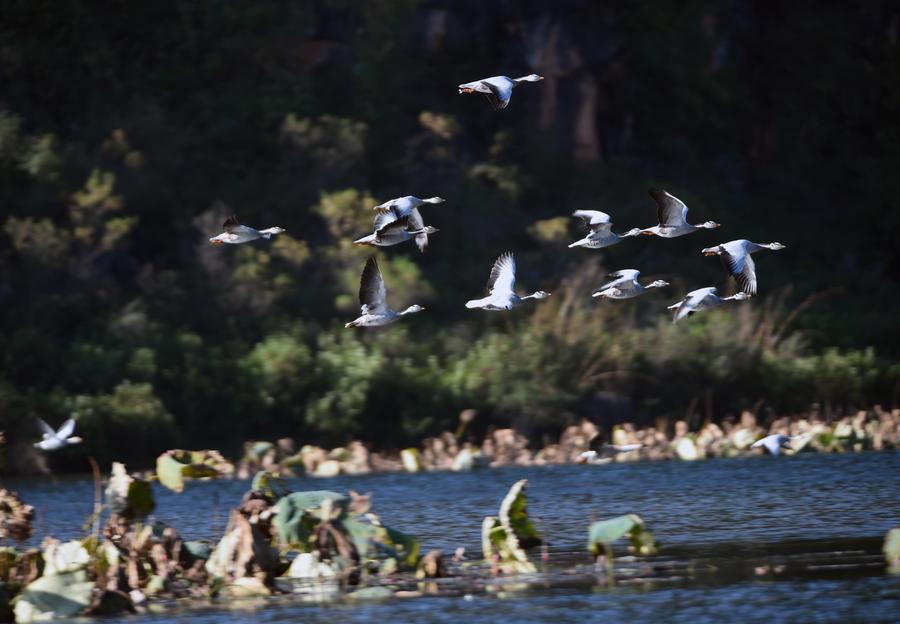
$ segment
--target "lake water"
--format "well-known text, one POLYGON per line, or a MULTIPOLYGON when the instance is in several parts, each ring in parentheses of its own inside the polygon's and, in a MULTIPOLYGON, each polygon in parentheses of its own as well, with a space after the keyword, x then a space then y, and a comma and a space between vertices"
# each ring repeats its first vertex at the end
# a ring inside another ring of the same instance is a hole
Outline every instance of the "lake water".
MULTIPOLYGON (((387 474, 288 481, 292 490, 329 489, 344 493, 350 488, 372 494, 373 509, 385 523, 420 538, 423 549, 439 548, 451 553, 460 545, 473 555, 479 551, 482 517, 496 514, 502 496, 517 479, 528 478, 528 511, 549 543, 549 558, 538 575, 524 581, 481 582, 468 586, 448 581, 425 587, 435 595, 370 603, 343 600, 329 604, 306 604, 291 596, 250 603, 132 616, 130 622, 239 622, 248 620, 348 622, 382 620, 427 622, 482 621, 794 621, 898 621, 900 617, 900 576, 886 575, 880 550, 884 533, 900 523, 900 454, 892 452, 750 458, 497 469, 467 473, 387 474), (618 585, 611 589, 596 572, 586 552, 587 528, 593 517, 603 519, 626 513, 639 513, 662 546, 659 556, 648 559, 617 558, 618 585)), ((249 483, 237 481, 190 482, 181 496, 158 487, 156 518, 175 526, 186 539, 218 539, 231 507, 236 505, 249 483)), ((85 478, 7 480, 6 484, 39 510, 39 529, 60 538, 77 537, 92 507, 93 483, 85 478)))

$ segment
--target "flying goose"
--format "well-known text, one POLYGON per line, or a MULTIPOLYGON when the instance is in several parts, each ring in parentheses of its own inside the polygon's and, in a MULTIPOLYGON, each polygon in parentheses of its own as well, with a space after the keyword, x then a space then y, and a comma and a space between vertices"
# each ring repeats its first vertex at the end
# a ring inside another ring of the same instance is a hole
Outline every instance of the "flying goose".
POLYGON ((424 230, 415 236, 415 241, 420 251, 424 251, 428 243, 428 233, 425 229, 424 223, 418 208, 424 204, 438 204, 447 201, 439 197, 434 197, 423 199, 413 196, 407 196, 387 201, 373 208, 378 214, 375 219, 373 229, 377 231, 392 222, 405 217, 409 218, 409 228, 413 230, 424 230))
MULTIPOLYGON (((413 214, 397 219, 385 219, 380 223, 381 216, 376 217, 374 233, 354 241, 354 244, 378 246, 382 247, 395 245, 411 239, 417 239, 417 243, 419 243, 418 236, 426 235, 425 241, 427 245, 427 235, 439 232, 437 228, 422 225, 420 220, 414 224, 418 227, 413 227, 413 214)), ((419 244, 420 250, 424 250, 424 245, 419 244)))
POLYGON ((367 327, 387 325, 398 320, 405 315, 423 311, 424 307, 417 305, 413 305, 398 313, 387 306, 386 299, 387 293, 384 280, 374 256, 369 258, 361 275, 359 297, 361 308, 360 315, 357 319, 345 324, 345 328, 354 327, 367 327))
POLYGON ((514 257, 511 252, 506 252, 499 257, 493 265, 487 286, 489 293, 487 297, 466 302, 466 308, 479 308, 487 310, 510 310, 526 299, 545 299, 551 294, 543 291, 537 291, 530 295, 520 297, 514 292, 516 267, 514 257))
POLYGON ((568 248, 583 247, 591 249, 598 249, 616 244, 626 237, 632 237, 641 234, 641 229, 635 228, 621 235, 611 232, 612 222, 610 216, 606 213, 594 210, 576 210, 572 215, 581 218, 589 229, 589 233, 583 238, 569 245, 568 248))
POLYGON ((458 88, 460 94, 477 92, 484 93, 494 110, 499 110, 507 107, 514 87, 523 82, 535 82, 543 80, 543 77, 535 74, 514 79, 504 76, 496 76, 472 82, 460 84, 458 88))
POLYGON ((249 242, 261 238, 270 239, 272 235, 278 234, 286 231, 280 227, 273 227, 262 230, 257 230, 248 226, 240 224, 236 215, 227 218, 222 227, 226 231, 209 239, 210 243, 215 245, 228 243, 229 244, 236 244, 249 242))
POLYGON ((801 436, 795 436, 793 437, 780 434, 772 434, 758 440, 751 445, 751 448, 763 447, 771 454, 775 456, 779 455, 782 449, 787 449, 792 450, 790 443, 791 440, 799 438, 801 436))
POLYGON ((702 253, 708 256, 719 255, 728 273, 733 276, 743 291, 748 294, 755 295, 757 291, 757 280, 754 261, 752 259, 751 254, 761 249, 780 250, 787 247, 779 242, 764 244, 755 243, 745 239, 739 239, 715 246, 703 249, 702 253))
POLYGON ((711 309, 722 305, 725 301, 734 300, 744 300, 752 297, 748 294, 743 292, 739 292, 729 297, 721 298, 717 295, 717 288, 713 287, 706 287, 689 292, 680 302, 671 305, 666 309, 674 310, 673 324, 692 314, 699 311, 711 309))
POLYGON ((75 422, 74 418, 70 418, 64 422, 62 426, 56 431, 43 420, 37 417, 38 423, 43 433, 42 440, 34 444, 34 446, 43 450, 48 451, 57 450, 66 446, 77 444, 82 442, 82 438, 75 436, 71 436, 75 428, 75 422))
POLYGON ((664 190, 650 189, 648 192, 657 204, 659 225, 643 229, 641 233, 647 235, 654 235, 666 238, 675 238, 702 229, 713 229, 721 226, 712 220, 699 225, 694 225, 687 222, 688 207, 680 200, 664 190))
POLYGON ((641 271, 630 269, 623 269, 610 274, 607 276, 613 279, 593 292, 592 297, 604 297, 612 299, 626 299, 635 297, 644 294, 648 289, 653 288, 668 286, 668 282, 661 280, 656 280, 645 286, 641 284, 637 281, 641 271))

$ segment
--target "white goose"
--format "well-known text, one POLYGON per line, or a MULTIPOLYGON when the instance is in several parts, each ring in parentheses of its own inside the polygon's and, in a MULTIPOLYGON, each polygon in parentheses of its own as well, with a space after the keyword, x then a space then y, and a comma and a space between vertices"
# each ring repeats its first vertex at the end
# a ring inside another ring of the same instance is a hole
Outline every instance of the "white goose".
POLYGON ((790 440, 797 439, 801 436, 788 436, 781 434, 772 434, 758 440, 751 445, 751 448, 763 447, 771 454, 775 456, 779 455, 782 449, 792 450, 790 444, 790 440))
POLYGON ((600 446, 599 450, 590 450, 583 452, 579 455, 579 461, 583 463, 608 463, 611 459, 620 454, 634 451, 641 448, 643 444, 630 444, 621 445, 605 444, 600 446))
POLYGON ((708 256, 719 255, 728 273, 733 276, 743 291, 754 296, 757 291, 757 279, 755 269, 755 264, 750 255, 760 249, 781 250, 787 246, 777 242, 762 244, 755 243, 745 239, 739 239, 712 247, 703 249, 702 253, 708 256))
POLYGON ((80 443, 84 440, 77 436, 72 436, 75 428, 75 421, 72 417, 65 421, 61 427, 56 431, 43 420, 37 417, 37 420, 43 433, 43 439, 39 442, 35 443, 34 446, 43 450, 48 451, 56 450, 71 445, 80 443))
POLYGON ((499 110, 507 107, 514 87, 523 82, 535 82, 543 80, 543 77, 535 74, 514 79, 504 76, 497 76, 458 85, 459 94, 477 92, 484 93, 494 110, 499 110))
POLYGON ((606 213, 594 210, 576 210, 572 215, 581 218, 589 229, 589 233, 583 238, 569 245, 568 248, 583 247, 591 249, 597 249, 610 246, 618 243, 625 238, 642 234, 641 229, 635 228, 621 235, 611 232, 612 222, 610 216, 606 213))
POLYGON ((466 302, 466 308, 478 308, 497 311, 504 310, 510 310, 526 299, 545 299, 551 294, 543 291, 537 291, 530 295, 520 297, 515 292, 515 275, 516 267, 514 257, 511 252, 506 252, 499 257, 493 265, 487 286, 490 294, 484 298, 466 302))
POLYGON ((346 328, 353 327, 363 327, 382 326, 395 322, 405 315, 423 311, 424 307, 417 305, 412 305, 399 313, 388 307, 386 300, 387 293, 384 280, 375 258, 371 257, 367 262, 361 275, 359 297, 361 308, 360 317, 344 325, 346 328))
POLYGON ((269 239, 274 235, 286 231, 280 227, 272 227, 262 230, 257 230, 248 226, 240 224, 236 216, 237 215, 233 215, 226 220, 221 227, 226 231, 209 239, 210 243, 215 245, 222 244, 238 244, 248 242, 262 238, 269 239))
POLYGON ((689 292, 682 301, 669 306, 667 309, 674 310, 673 324, 692 314, 699 311, 711 309, 722 305, 725 301, 734 300, 745 300, 750 298, 749 294, 743 292, 739 292, 734 295, 728 297, 722 298, 717 295, 717 288, 713 287, 706 287, 689 292))
POLYGON ((434 197, 423 199, 413 196, 407 196, 387 201, 373 208, 378 214, 375 219, 373 228, 376 232, 394 221, 407 217, 409 230, 423 230, 415 236, 415 241, 420 251, 424 251, 428 243, 428 234, 418 207, 427 204, 439 204, 447 201, 440 197, 434 197))
MULTIPOLYGON (((421 222, 416 223, 419 227, 413 228, 411 223, 412 215, 397 219, 387 219, 379 224, 380 215, 375 219, 376 227, 374 233, 354 241, 355 244, 385 247, 395 245, 418 237, 422 235, 426 235, 425 241, 427 245, 427 235, 439 232, 437 228, 422 225, 421 222)), ((419 245, 420 251, 424 250, 424 245, 419 245)))
POLYGON ((711 220, 699 225, 694 225, 687 222, 688 207, 680 200, 663 190, 651 189, 648 192, 657 204, 659 225, 643 229, 642 234, 659 236, 665 238, 673 238, 685 235, 701 229, 715 229, 721 225, 711 220))
POLYGON ((626 299, 635 297, 644 294, 648 289, 669 286, 668 282, 661 280, 656 280, 645 286, 641 284, 637 281, 641 271, 630 269, 623 269, 610 274, 607 276, 614 279, 603 285, 592 293, 592 297, 603 297, 613 299, 626 299))

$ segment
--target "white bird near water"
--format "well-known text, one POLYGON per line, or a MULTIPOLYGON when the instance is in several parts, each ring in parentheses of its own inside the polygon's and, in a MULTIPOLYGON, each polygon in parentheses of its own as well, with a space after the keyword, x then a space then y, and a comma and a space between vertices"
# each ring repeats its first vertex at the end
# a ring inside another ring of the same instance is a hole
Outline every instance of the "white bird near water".
POLYGON ((75 427, 75 418, 70 418, 65 421, 59 429, 55 430, 47 424, 44 420, 37 418, 39 424, 43 433, 43 438, 40 442, 34 443, 34 446, 43 450, 48 451, 57 450, 64 447, 83 442, 82 438, 73 435, 75 427))
POLYGON ((607 275, 614 280, 603 285, 592 293, 592 297, 603 297, 613 299, 626 299, 635 297, 644 294, 648 289, 669 286, 669 283, 663 280, 656 280, 645 286, 641 284, 637 281, 641 271, 633 269, 623 269, 607 275))
POLYGON ((597 450, 589 450, 580 454, 579 457, 583 462, 590 463, 606 463, 611 459, 619 454, 631 452, 641 448, 643 444, 628 444, 624 445, 604 444, 597 450))
POLYGON ((507 107, 514 87, 523 82, 535 82, 543 80, 543 77, 536 74, 532 74, 514 79, 506 76, 495 76, 480 80, 458 85, 459 94, 479 92, 485 94, 492 107, 496 111, 507 107))
POLYGON ((515 276, 516 266, 514 257, 511 252, 506 252, 499 257, 493 265, 487 286, 489 293, 487 297, 466 302, 466 308, 478 308, 497 311, 502 310, 510 310, 527 299, 535 299, 540 300, 549 297, 550 293, 542 291, 537 291, 530 295, 520 297, 515 292, 515 276))
POLYGON ((384 280, 375 258, 371 257, 367 262, 361 275, 360 283, 359 296, 361 307, 360 315, 357 319, 345 324, 345 328, 354 327, 363 327, 382 326, 395 322, 405 315, 423 311, 424 307, 417 305, 413 305, 400 312, 396 312, 387 305, 386 299, 387 293, 384 280))
POLYGON ((657 204, 659 225, 643 229, 641 233, 645 235, 654 235, 666 238, 673 238, 685 235, 701 229, 715 229, 721 225, 713 221, 708 221, 698 225, 691 224, 687 222, 688 207, 680 200, 664 190, 651 189, 647 191, 657 204))
POLYGON ((734 300, 745 300, 752 297, 748 294, 743 292, 739 292, 734 295, 722 298, 717 295, 717 288, 713 287, 706 287, 689 292, 681 301, 667 307, 670 310, 674 310, 673 323, 676 323, 686 317, 691 315, 696 312, 715 308, 722 305, 725 301, 734 300))
POLYGON ((781 434, 772 434, 758 440, 751 445, 751 448, 763 447, 771 454, 775 456, 779 455, 782 449, 792 450, 790 443, 791 440, 797 439, 801 436, 788 436, 781 434))
POLYGON ((761 249, 780 250, 787 247, 778 242, 760 244, 744 239, 738 239, 726 243, 703 249, 702 254, 709 256, 718 255, 729 274, 734 277, 743 292, 754 296, 757 291, 757 279, 754 262, 750 255, 761 249))
POLYGON ((416 244, 420 251, 424 251, 428 243, 428 234, 439 230, 432 228, 430 232, 425 225, 418 208, 426 204, 439 204, 447 201, 440 197, 434 197, 423 199, 413 196, 406 196, 393 199, 378 205, 372 209, 378 213, 374 221, 373 230, 376 232, 393 222, 404 218, 408 218, 408 230, 418 231, 414 237, 416 244))
POLYGON ((572 215, 581 218, 589 229, 589 233, 583 238, 569 245, 568 248, 583 247, 591 249, 597 249, 607 247, 618 243, 625 238, 641 235, 642 231, 638 228, 634 228, 623 234, 616 234, 611 231, 612 223, 610 216, 606 213, 594 210, 576 210, 572 215))
POLYGON ((222 226, 225 232, 210 238, 209 242, 215 245, 222 244, 238 244, 248 242, 262 238, 269 239, 274 235, 286 231, 280 227, 272 227, 262 230, 257 230, 248 226, 240 224, 235 214, 233 215, 226 220, 222 226))

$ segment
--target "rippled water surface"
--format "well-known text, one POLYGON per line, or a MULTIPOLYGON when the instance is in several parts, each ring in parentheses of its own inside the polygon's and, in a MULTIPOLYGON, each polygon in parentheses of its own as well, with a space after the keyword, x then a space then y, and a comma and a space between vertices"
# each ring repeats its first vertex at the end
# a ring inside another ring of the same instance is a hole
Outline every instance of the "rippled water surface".
MULTIPOLYGON (((879 551, 884 532, 900 523, 900 455, 896 452, 675 462, 618 463, 613 465, 499 469, 468 473, 389 474, 289 481, 291 488, 371 491, 374 510, 390 525, 420 538, 424 549, 466 547, 470 553, 479 550, 481 517, 496 514, 500 500, 514 480, 528 478, 528 511, 550 543, 550 562, 533 582, 471 588, 449 584, 438 588, 438 595, 373 603, 302 604, 291 596, 226 610, 225 605, 133 617, 135 621, 246 621, 252 608, 259 619, 352 622, 392 618, 396 621, 447 622, 476 618, 482 621, 724 621, 897 621, 900 610, 900 577, 886 575, 879 551), (625 513, 640 513, 663 546, 660 556, 650 561, 620 561, 624 581, 612 590, 595 574, 585 553, 586 529, 592 517, 605 518, 625 513)), ((249 485, 245 481, 192 482, 181 496, 157 487, 157 518, 175 526, 186 539, 219 538, 229 511, 249 485)), ((92 506, 93 484, 88 478, 7 481, 40 511, 39 529, 62 538, 77 536, 92 506)))

